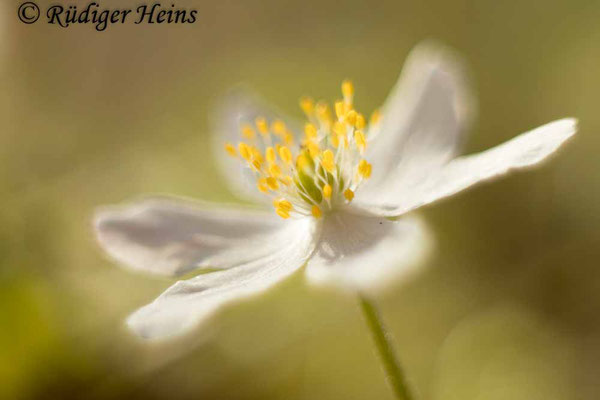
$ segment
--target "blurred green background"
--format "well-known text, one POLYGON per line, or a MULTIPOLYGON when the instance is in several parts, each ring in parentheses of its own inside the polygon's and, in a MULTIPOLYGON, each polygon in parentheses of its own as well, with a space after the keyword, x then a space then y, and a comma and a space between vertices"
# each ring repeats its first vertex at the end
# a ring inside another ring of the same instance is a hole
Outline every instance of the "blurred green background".
MULTIPOLYGON (((344 77, 354 79, 359 109, 369 112, 383 102, 412 46, 424 38, 437 38, 462 53, 470 66, 479 101, 479 113, 465 150, 480 151, 546 122, 570 115, 580 119, 580 133, 549 164, 483 185, 422 211, 436 237, 437 247, 425 273, 377 299, 410 379, 424 400, 524 400, 597 399, 600 395, 600 274, 597 268, 600 251, 599 93, 600 89, 600 2, 589 0, 555 1, 453 1, 431 0, 369 1, 226 1, 176 0, 175 5, 198 9, 198 21, 192 25, 122 25, 97 33, 90 24, 63 29, 41 21, 27 26, 17 19, 18 0, 0 2, 1 135, 0 148, 0 399, 391 399, 355 299, 346 294, 308 287, 299 273, 262 297, 226 309, 192 339, 151 346, 138 340, 122 326, 128 313, 151 300, 173 282, 126 272, 105 258, 94 243, 89 218, 97 205, 120 202, 145 193, 171 193, 216 201, 233 200, 217 173, 208 143, 210 115, 219 96, 238 82, 246 82, 271 101, 299 116, 297 100, 303 93, 334 100, 344 77)), ((135 8, 140 1, 103 1, 102 6, 135 8)), ((51 1, 39 0, 43 10, 51 1)))

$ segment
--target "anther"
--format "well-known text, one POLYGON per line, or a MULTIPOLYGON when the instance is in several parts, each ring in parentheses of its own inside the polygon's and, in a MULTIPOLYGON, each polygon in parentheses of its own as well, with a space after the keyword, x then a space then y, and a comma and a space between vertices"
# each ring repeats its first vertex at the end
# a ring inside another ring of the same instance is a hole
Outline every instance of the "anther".
POLYGON ((280 120, 276 120, 271 124, 271 128, 273 132, 277 135, 283 135, 286 131, 286 127, 284 122, 280 120))
POLYGON ((270 175, 276 178, 277 178, 281 176, 281 169, 278 164, 273 164, 268 167, 268 168, 270 175))
POLYGON ((343 121, 345 117, 345 107, 344 102, 340 100, 341 101, 336 101, 334 105, 335 106, 335 110, 336 116, 337 117, 339 121, 343 121))
POLYGON ((366 139, 363 132, 359 130, 358 130, 354 132, 354 140, 358 149, 359 149, 361 153, 365 151, 366 145, 366 139))
POLYGON ((285 210, 280 208, 276 208, 276 212, 281 218, 286 219, 290 217, 289 212, 285 210))
POLYGON ((251 140, 255 138, 256 134, 253 128, 248 124, 244 124, 241 129, 242 136, 246 138, 247 139, 251 140))
POLYGON ((358 113, 356 118, 355 127, 358 129, 364 129, 366 125, 366 121, 364 115, 363 115, 360 113, 358 113))
POLYGON ((276 161, 276 153, 274 148, 272 147, 267 147, 265 153, 265 157, 267 161, 271 164, 275 163, 276 161))
POLYGON ((335 165, 333 152, 329 149, 327 149, 322 153, 321 160, 321 165, 329 172, 333 172, 335 169, 335 165))
POLYGON ((334 148, 338 148, 339 146, 339 141, 340 135, 334 131, 331 135, 330 138, 331 144, 334 148))
POLYGON ((358 167, 358 171, 361 176, 365 178, 369 178, 371 174, 372 169, 371 164, 370 164, 365 160, 363 159, 359 161, 358 167))
POLYGON ((266 183, 271 190, 277 190, 279 187, 279 185, 277 181, 274 177, 267 177, 266 179, 266 183))
POLYGON ((250 148, 253 159, 256 160, 262 164, 265 161, 261 152, 257 147, 253 146, 252 147, 248 147, 250 148))
POLYGON ((333 129, 334 133, 335 133, 341 136, 341 135, 345 135, 346 131, 346 127, 342 122, 336 121, 333 126, 333 129))
POLYGON ((288 212, 292 210, 293 208, 292 203, 285 199, 275 199, 273 202, 273 204, 275 208, 279 208, 288 212))
POLYGON ((322 216, 322 212, 318 205, 313 205, 311 209, 311 212, 314 217, 318 219, 319 218, 322 216))
POLYGON ((311 123, 306 123, 304 128, 304 132, 307 139, 316 139, 317 137, 317 130, 315 126, 311 123))
POLYGON ((287 131, 283 136, 283 140, 285 144, 289 146, 293 144, 294 140, 294 136, 291 132, 287 131))
POLYGON ((354 92, 354 88, 353 83, 349 80, 344 80, 342 83, 341 88, 344 99, 347 103, 351 103, 354 92))
POLYGON ((305 153, 302 153, 298 155, 296 162, 297 168, 301 170, 306 170, 310 169, 310 167, 311 159, 310 161, 305 153))
POLYGON ((255 119, 255 123, 258 130, 262 135, 267 135, 269 131, 267 122, 265 118, 263 117, 258 117, 255 119))
POLYGON ((292 156, 291 152, 288 147, 282 146, 279 150, 279 155, 282 160, 287 164, 290 164, 292 161, 292 156))
POLYGON ((348 202, 352 201, 352 200, 354 197, 354 192, 350 189, 346 189, 343 194, 344 194, 344 196, 348 202))
POLYGON ((318 144, 314 142, 308 142, 306 145, 308 149, 310 156, 314 158, 318 157, 318 156, 320 153, 320 149, 318 144))
POLYGON ((316 106, 316 110, 317 116, 321 122, 328 122, 330 119, 330 112, 327 103, 321 101, 319 102, 318 102, 316 106))
POLYGON ((332 189, 331 185, 327 184, 323 187, 322 191, 324 199, 330 199, 332 194, 332 189))
POLYGON ((376 124, 380 121, 381 117, 381 114, 379 110, 375 110, 371 115, 369 123, 372 124, 376 124))
POLYGON ((333 132, 331 136, 331 141, 333 146, 336 148, 339 146, 340 139, 342 139, 343 140, 346 136, 346 127, 342 122, 336 121, 333 126, 333 132))
POLYGON ((257 186, 260 192, 261 191, 263 193, 268 193, 269 189, 266 178, 259 178, 257 182, 257 186))
POLYGON ((237 155, 235 148, 231 143, 226 143, 224 146, 225 149, 228 154, 233 157, 236 157, 237 155))
POLYGON ((239 142, 238 147, 239 152, 242 158, 249 162, 250 161, 252 156, 251 151, 249 147, 246 143, 243 142, 239 142))
POLYGON ((302 97, 300 100, 300 106, 304 113, 309 117, 313 114, 314 110, 314 102, 311 98, 307 97, 302 97))
POLYGON ((355 110, 351 109, 347 112, 346 117, 346 122, 348 122, 351 126, 355 125, 357 116, 357 112, 355 110))

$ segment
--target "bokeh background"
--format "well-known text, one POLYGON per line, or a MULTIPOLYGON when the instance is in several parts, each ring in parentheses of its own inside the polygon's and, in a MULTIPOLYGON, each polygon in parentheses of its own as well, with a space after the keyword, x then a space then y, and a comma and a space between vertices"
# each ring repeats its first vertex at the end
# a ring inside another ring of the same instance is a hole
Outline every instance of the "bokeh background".
MULTIPOLYGON (((300 116, 296 101, 303 93, 334 100, 344 77, 355 80, 358 107, 368 113, 383 102, 412 46, 424 38, 436 38, 461 52, 469 65, 479 101, 479 113, 465 150, 480 151, 546 122, 569 115, 580 118, 580 133, 550 162, 536 170, 519 173, 468 191, 422 211, 436 237, 437 247, 423 274, 377 298, 411 382, 425 400, 524 400, 597 399, 600 395, 600 230, 600 111, 600 2, 592 0, 471 1, 417 0, 381 1, 226 1, 176 0, 175 5, 198 9, 198 21, 192 25, 122 25, 97 33, 90 24, 63 29, 41 21, 27 26, 17 19, 18 0, 0 2, 0 183, 0 399, 392 399, 355 299, 346 294, 308 287, 298 273, 265 295, 225 309, 191 339, 151 346, 134 338, 122 325, 129 312, 151 300, 173 282, 126 272, 106 259, 95 245, 89 219, 97 205, 121 202, 144 193, 169 193, 217 201, 234 200, 217 173, 208 142, 213 104, 231 87, 243 81, 289 112, 300 116)), ((102 1, 102 6, 135 8, 140 1, 102 1)), ((42 10, 51 2, 38 0, 42 10)))

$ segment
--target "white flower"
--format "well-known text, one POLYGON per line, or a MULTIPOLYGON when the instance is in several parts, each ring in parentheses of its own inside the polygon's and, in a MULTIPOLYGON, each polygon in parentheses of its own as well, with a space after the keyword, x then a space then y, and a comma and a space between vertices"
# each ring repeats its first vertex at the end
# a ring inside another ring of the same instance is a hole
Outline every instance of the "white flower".
POLYGON ((478 182, 542 161, 576 132, 576 120, 570 119, 558 120, 523 134, 490 150, 456 158, 457 148, 470 119, 471 104, 459 62, 450 52, 427 43, 413 51, 399 80, 379 114, 375 112, 369 123, 353 107, 354 86, 347 81, 342 84, 343 99, 335 103, 334 113, 325 104, 302 98, 301 105, 309 122, 299 130, 290 119, 283 123, 281 116, 247 96, 233 96, 223 108, 219 119, 219 150, 225 173, 236 190, 255 199, 272 203, 276 212, 224 207, 173 199, 150 199, 126 206, 101 210, 96 216, 95 227, 100 244, 117 261, 134 269, 163 275, 176 276, 192 272, 207 272, 176 283, 154 301, 128 317, 129 326, 144 337, 159 338, 183 332, 196 325, 225 303, 263 291, 306 264, 306 276, 312 283, 333 283, 359 291, 371 290, 410 273, 426 249, 427 239, 423 223, 409 211, 456 193, 478 182), (240 131, 247 142, 238 142, 240 131), (305 132, 298 144, 298 130, 305 132))

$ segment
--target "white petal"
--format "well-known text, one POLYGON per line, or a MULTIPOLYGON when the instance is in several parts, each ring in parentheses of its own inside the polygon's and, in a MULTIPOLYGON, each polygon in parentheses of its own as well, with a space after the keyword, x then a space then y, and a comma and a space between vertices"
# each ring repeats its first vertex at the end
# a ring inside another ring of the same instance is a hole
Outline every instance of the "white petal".
POLYGON ((319 285, 336 285, 354 290, 367 291, 381 290, 387 285, 408 277, 417 271, 429 249, 431 244, 430 238, 421 220, 414 216, 409 216, 393 221, 383 218, 356 215, 346 212, 338 212, 328 216, 324 221, 321 236, 314 254, 306 268, 307 277, 311 283, 319 285))
POLYGON ((400 171, 407 175, 420 175, 447 162, 456 155, 463 134, 471 121, 475 106, 469 91, 461 61, 451 50, 431 42, 427 42, 417 46, 410 54, 398 81, 388 97, 382 109, 382 120, 376 137, 367 145, 366 159, 374 165, 373 174, 367 185, 374 189, 380 185, 385 185, 390 171, 400 171))
MULTIPOLYGON (((284 121, 287 127, 297 132, 299 126, 297 122, 287 116, 247 89, 239 88, 228 94, 216 108, 215 117, 212 122, 213 136, 213 151, 224 175, 227 179, 232 191, 240 197, 263 203, 268 202, 269 198, 258 191, 253 173, 249 168, 245 168, 239 158, 231 157, 224 149, 225 143, 230 143, 236 146, 243 139, 240 132, 241 124, 246 123, 253 125, 256 118, 262 116, 270 122, 278 118, 284 121)), ((257 138, 259 143, 261 138, 257 138)))
POLYGON ((270 237, 270 244, 264 243, 273 250, 262 258, 244 264, 232 269, 197 276, 186 281, 179 281, 165 292, 152 303, 140 309, 130 316, 127 322, 132 329, 143 337, 157 339, 183 333, 192 328, 209 316, 226 303, 261 292, 292 273, 304 264, 312 253, 318 226, 313 218, 286 220, 286 228, 270 237))
POLYGON ((138 270, 164 275, 180 275, 201 267, 229 268, 263 257, 275 249, 270 242, 272 238, 285 230, 289 224, 273 213, 245 210, 237 208, 225 208, 179 199, 153 198, 140 201, 129 205, 104 208, 97 212, 94 225, 98 241, 108 254, 125 266, 138 270))
POLYGON ((371 197, 366 202, 357 197, 352 205, 362 208, 373 214, 385 216, 397 216, 445 197, 452 195, 477 183, 506 173, 511 170, 535 165, 557 150, 560 146, 576 132, 577 124, 576 119, 562 119, 545 125, 518 136, 502 144, 483 152, 457 158, 432 173, 419 182, 408 181, 399 177, 390 176, 390 186, 377 192, 379 199, 375 201, 371 197))

